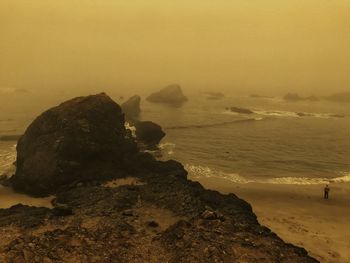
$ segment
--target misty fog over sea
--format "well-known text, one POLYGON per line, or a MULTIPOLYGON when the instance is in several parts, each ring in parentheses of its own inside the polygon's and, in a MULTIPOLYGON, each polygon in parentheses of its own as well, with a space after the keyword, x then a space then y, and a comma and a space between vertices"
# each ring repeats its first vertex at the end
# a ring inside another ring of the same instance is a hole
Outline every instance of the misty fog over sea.
MULTIPOLYGON (((144 99, 147 94, 142 94, 141 108, 142 112, 141 118, 145 120, 151 120, 161 125, 167 134, 160 145, 162 159, 176 159, 185 165, 192 178, 211 177, 223 178, 235 182, 242 183, 253 182, 287 184, 323 184, 329 182, 350 182, 350 141, 348 137, 350 133, 350 105, 323 101, 311 102, 307 101, 295 102, 286 102, 281 97, 267 98, 255 98, 248 95, 227 94, 222 100, 210 100, 204 92, 194 92, 188 95, 189 101, 181 107, 173 107, 160 104, 151 104, 144 99), (254 114, 241 114, 230 111, 227 107, 244 107, 252 110, 254 114)), ((1 106, 0 117, 0 174, 6 173, 10 170, 15 159, 16 136, 22 134, 27 126, 42 111, 72 97, 66 94, 51 99, 41 100, 29 93, 22 93, 15 96, 6 95, 12 100, 4 100, 1 106)), ((108 92, 119 104, 126 100, 129 94, 120 94, 116 91, 108 92), (120 95, 126 97, 121 100, 120 95)))

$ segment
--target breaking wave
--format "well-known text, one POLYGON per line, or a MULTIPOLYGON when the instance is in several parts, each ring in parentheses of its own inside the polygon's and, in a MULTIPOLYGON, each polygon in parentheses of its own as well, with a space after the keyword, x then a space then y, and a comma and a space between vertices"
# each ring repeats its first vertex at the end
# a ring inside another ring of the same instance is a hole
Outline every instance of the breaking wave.
POLYGON ((158 146, 160 150, 164 153, 169 154, 167 155, 172 155, 174 152, 176 145, 176 144, 170 142, 167 142, 159 144, 159 146, 158 146))
MULTIPOLYGON (((327 119, 334 118, 344 118, 349 116, 349 115, 330 113, 320 113, 300 112, 285 111, 275 110, 249 110, 254 114, 263 116, 276 117, 285 117, 302 118, 306 117, 319 118, 327 119)), ((232 111, 228 110, 224 110, 223 114, 236 115, 234 116, 243 115, 248 115, 246 114, 232 111)))
POLYGON ((300 112, 280 111, 266 111, 262 110, 258 111, 259 110, 253 112, 260 115, 268 116, 285 117, 295 117, 300 118, 304 117, 323 118, 327 118, 325 119, 332 118, 342 118, 346 117, 346 115, 330 113, 318 113, 300 112))
POLYGON ((327 184, 330 183, 346 183, 350 182, 350 173, 345 173, 341 176, 333 178, 318 178, 296 177, 284 177, 264 179, 248 179, 243 177, 236 173, 227 173, 209 168, 210 167, 191 165, 186 165, 185 167, 189 174, 191 178, 197 179, 204 178, 213 178, 224 179, 234 183, 239 183, 243 184, 250 183, 276 184, 282 184, 305 185, 327 184))
POLYGON ((264 119, 262 118, 251 118, 247 119, 237 120, 223 122, 207 124, 196 124, 186 125, 172 126, 168 126, 163 129, 166 129, 171 130, 180 129, 184 129, 201 128, 205 128, 222 126, 234 124, 245 123, 249 122, 260 121, 264 119))
POLYGON ((11 146, 10 150, 7 151, 0 148, 0 175, 8 175, 8 176, 12 175, 15 171, 15 167, 13 163, 15 162, 16 158, 16 144, 12 146, 11 146))

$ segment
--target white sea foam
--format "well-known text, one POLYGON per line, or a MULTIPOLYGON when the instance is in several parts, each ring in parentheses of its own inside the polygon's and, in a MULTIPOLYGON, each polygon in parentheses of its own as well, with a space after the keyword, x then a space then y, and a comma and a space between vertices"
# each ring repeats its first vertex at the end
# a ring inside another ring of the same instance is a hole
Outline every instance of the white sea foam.
MULTIPOLYGON (((301 112, 284 111, 278 110, 252 110, 254 114, 265 116, 276 117, 280 117, 301 118, 308 118, 306 117, 317 118, 327 119, 334 118, 343 118, 349 116, 347 115, 338 114, 332 113, 321 113, 301 112)), ((229 110, 226 110, 222 112, 224 114, 238 116, 238 115, 242 115, 241 113, 233 112, 229 110)), ((255 118, 255 120, 260 120, 259 118, 255 118)))
POLYGON ((243 177, 236 173, 226 173, 221 171, 215 170, 205 166, 188 165, 184 166, 189 173, 191 177, 196 179, 205 178, 218 178, 227 180, 231 182, 244 184, 249 183, 279 184, 307 185, 326 184, 334 182, 335 183, 345 183, 350 182, 350 174, 345 174, 339 177, 331 178, 318 178, 296 177, 285 177, 262 179, 248 179, 243 177))
POLYGON ((136 127, 131 125, 131 124, 127 122, 126 121, 124 125, 126 129, 130 130, 133 137, 136 138, 136 127))
POLYGON ((269 111, 263 110, 257 110, 253 112, 260 115, 268 116, 285 117, 299 117, 297 113, 296 112, 284 111, 273 110, 269 111))
POLYGON ((159 144, 159 147, 163 153, 167 153, 168 155, 172 155, 174 152, 176 145, 176 144, 170 142, 167 142, 159 144))
POLYGON ((12 146, 9 151, 1 150, 0 148, 0 175, 2 175, 2 174, 10 176, 11 175, 15 172, 15 166, 12 164, 15 162, 16 158, 16 144, 12 146))
POLYGON ((226 173, 219 171, 210 169, 209 167, 203 166, 189 165, 185 165, 185 169, 188 171, 192 178, 198 178, 196 179, 203 178, 219 178, 228 180, 232 182, 239 183, 249 183, 250 181, 242 177, 238 174, 234 173, 226 173))

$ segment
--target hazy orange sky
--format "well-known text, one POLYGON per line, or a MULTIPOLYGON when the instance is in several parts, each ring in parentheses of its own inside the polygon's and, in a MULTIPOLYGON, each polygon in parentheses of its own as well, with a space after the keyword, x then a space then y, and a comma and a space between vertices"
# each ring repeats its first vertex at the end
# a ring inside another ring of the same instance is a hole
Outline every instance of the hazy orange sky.
POLYGON ((322 94, 350 90, 350 1, 340 0, 209 0, 141 0, 0 0, 0 87, 9 87, 33 89, 87 89, 98 86, 106 89, 114 87, 134 87, 157 88, 177 81, 186 89, 214 89, 266 93, 279 93, 294 91, 304 94, 322 94))

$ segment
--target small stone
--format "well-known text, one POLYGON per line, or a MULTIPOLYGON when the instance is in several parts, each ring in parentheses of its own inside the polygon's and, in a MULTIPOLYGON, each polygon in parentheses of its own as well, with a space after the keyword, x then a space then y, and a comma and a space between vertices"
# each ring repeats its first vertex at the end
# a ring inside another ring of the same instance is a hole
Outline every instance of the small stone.
POLYGON ((152 220, 153 221, 149 221, 148 224, 149 227, 154 227, 154 228, 159 226, 159 225, 156 221, 152 220))
POLYGON ((122 213, 122 215, 127 216, 134 216, 134 214, 132 210, 130 209, 126 210, 125 209, 122 213))
POLYGON ((205 210, 201 215, 201 216, 203 219, 212 220, 217 219, 217 216, 215 212, 207 210, 205 210))

